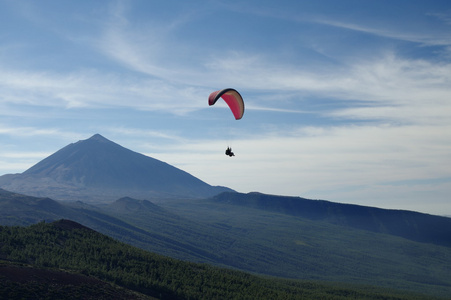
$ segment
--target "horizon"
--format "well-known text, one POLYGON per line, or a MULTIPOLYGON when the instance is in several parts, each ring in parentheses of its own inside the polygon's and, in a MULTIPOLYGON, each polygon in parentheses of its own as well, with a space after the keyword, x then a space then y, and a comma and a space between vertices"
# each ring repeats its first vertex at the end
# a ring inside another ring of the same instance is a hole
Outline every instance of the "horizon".
POLYGON ((5 1, 0 4, 0 37, 0 175, 21 173, 66 145, 98 133, 128 149, 168 163, 214 186, 225 186, 242 193, 257 192, 392 209, 403 209, 439 215, 451 215, 450 195, 451 191, 451 98, 451 3, 447 1, 383 1, 373 2, 324 0, 315 2, 295 1, 195 1, 190 3, 147 1, 118 1, 63 3, 50 0, 38 3, 31 1, 5 1), (223 101, 208 107, 208 94, 224 88, 236 88, 243 97, 246 109, 243 118, 237 122, 223 101), (231 158, 223 155, 229 145, 237 156, 231 158))

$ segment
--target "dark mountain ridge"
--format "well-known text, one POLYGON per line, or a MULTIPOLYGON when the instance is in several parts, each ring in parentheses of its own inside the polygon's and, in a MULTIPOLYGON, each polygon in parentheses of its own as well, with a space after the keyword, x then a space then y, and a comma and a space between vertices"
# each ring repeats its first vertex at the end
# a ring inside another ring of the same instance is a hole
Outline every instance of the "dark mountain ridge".
POLYGON ((254 208, 296 216, 313 220, 325 221, 330 223, 379 233, 383 233, 402 237, 411 240, 419 242, 429 243, 451 247, 451 218, 432 215, 412 211, 384 209, 350 204, 335 203, 323 200, 312 200, 299 197, 294 197, 270 195, 258 193, 250 193, 246 194, 238 193, 228 193, 227 192, 212 197, 211 201, 254 208))
POLYGON ((212 196, 231 189, 211 186, 186 172, 161 161, 127 149, 97 134, 90 138, 70 144, 51 155, 20 174, 12 174, 0 176, 0 187, 11 191, 39 197, 44 196, 62 200, 80 200, 86 202, 99 202, 112 201, 122 197, 128 196, 136 198, 200 198, 212 196))
POLYGON ((123 197, 112 203, 107 206, 107 209, 113 211, 124 213, 131 213, 143 211, 148 211, 150 210, 154 212, 159 211, 159 212, 164 211, 159 206, 147 200, 139 200, 128 197, 123 197))

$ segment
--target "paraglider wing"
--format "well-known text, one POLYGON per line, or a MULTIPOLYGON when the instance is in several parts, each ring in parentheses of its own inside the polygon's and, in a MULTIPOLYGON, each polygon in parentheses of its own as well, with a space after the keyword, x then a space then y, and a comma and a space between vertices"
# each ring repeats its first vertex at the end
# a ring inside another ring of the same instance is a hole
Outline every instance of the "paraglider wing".
POLYGON ((244 102, 240 94, 236 90, 231 88, 227 88, 222 90, 216 91, 210 94, 209 99, 209 104, 210 106, 215 104, 218 99, 221 98, 225 101, 230 108, 236 120, 237 120, 241 119, 244 113, 244 102))

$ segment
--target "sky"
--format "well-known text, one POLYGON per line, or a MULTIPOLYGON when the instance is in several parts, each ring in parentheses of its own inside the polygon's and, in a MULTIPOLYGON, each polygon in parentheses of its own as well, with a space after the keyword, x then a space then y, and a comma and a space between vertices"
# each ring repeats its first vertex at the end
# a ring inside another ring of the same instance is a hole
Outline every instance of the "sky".
POLYGON ((302 197, 394 209, 403 209, 451 216, 451 1, 388 0, 368 1, 357 0, 273 1, 260 0, 164 1, 30 1, 0 0, 0 174, 20 173, 68 144, 88 138, 97 133, 127 148, 163 161, 181 169, 212 185, 226 186, 242 193, 254 192, 302 197), (236 88, 244 98, 246 110, 242 119, 237 121, 223 101, 208 107, 208 94, 224 88, 236 88), (230 158, 223 153, 229 145, 237 156, 230 158))

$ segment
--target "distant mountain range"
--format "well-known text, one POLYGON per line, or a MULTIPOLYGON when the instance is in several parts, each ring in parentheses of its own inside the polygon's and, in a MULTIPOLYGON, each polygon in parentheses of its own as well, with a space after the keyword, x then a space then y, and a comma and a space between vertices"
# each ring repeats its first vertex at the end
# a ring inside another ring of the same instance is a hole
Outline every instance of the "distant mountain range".
POLYGON ((127 196, 146 199, 165 198, 202 198, 212 196, 231 189, 223 187, 212 186, 193 176, 188 173, 159 160, 138 153, 125 148, 105 138, 98 133, 88 139, 76 142, 65 147, 36 164, 21 174, 9 174, 0 176, 0 187, 7 190, 39 197, 49 197, 60 200, 80 200, 86 202, 109 202, 127 196))
POLYGON ((393 235, 420 242, 431 243, 451 247, 451 218, 426 214, 412 211, 402 210, 383 209, 372 207, 349 204, 336 203, 323 200, 313 200, 297 197, 280 196, 263 194, 254 192, 249 194, 235 193, 222 193, 213 197, 212 201, 250 208, 255 208, 273 212, 279 212, 281 213, 343 226, 355 228, 362 230, 393 235))

